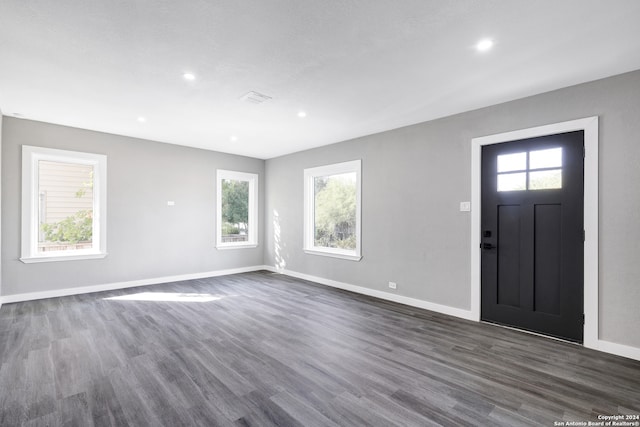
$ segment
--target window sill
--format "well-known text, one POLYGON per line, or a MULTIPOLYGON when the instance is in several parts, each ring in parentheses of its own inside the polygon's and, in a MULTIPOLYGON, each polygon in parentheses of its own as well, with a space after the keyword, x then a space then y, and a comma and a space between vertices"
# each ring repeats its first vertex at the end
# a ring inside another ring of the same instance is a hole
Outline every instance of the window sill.
POLYGON ((257 248, 259 244, 249 243, 247 244, 243 244, 223 245, 218 245, 217 244, 216 249, 221 250, 244 249, 249 248, 257 248))
POLYGON ((355 255, 334 251, 327 250, 309 249, 304 249, 305 253, 313 255, 317 255, 331 257, 348 260, 355 261, 360 261, 363 257, 360 255, 355 255))
POLYGON ((20 258, 20 261, 27 264, 34 263, 50 262, 67 261, 72 261, 94 259, 101 259, 106 257, 108 253, 94 253, 90 254, 64 255, 46 256, 42 256, 24 257, 20 258))

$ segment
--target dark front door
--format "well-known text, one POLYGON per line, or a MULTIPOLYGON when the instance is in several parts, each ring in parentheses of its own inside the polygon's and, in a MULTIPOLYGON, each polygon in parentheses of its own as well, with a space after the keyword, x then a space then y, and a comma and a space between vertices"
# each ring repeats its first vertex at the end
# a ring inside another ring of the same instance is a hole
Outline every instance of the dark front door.
POLYGON ((481 316, 482 320, 516 327, 581 343, 583 339, 583 198, 584 132, 578 131, 486 146, 482 147, 482 186, 481 239, 482 245, 481 272, 481 316))

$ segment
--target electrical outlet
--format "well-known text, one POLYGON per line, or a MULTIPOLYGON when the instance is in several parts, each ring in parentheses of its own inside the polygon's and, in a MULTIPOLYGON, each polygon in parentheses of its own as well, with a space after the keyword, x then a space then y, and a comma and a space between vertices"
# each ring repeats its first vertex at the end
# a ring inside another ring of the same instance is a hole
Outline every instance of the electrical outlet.
POLYGON ((389 288, 393 289, 397 289, 397 284, 394 282, 388 282, 388 284, 389 288))

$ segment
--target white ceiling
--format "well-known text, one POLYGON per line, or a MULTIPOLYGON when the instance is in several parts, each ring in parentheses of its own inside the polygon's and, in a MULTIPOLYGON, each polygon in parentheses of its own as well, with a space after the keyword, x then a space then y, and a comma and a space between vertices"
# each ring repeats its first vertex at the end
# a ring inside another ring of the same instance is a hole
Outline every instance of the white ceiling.
POLYGON ((640 68, 640 0, 348 0, 139 0, 117 1, 85 0, 0 0, 0 108, 5 115, 21 114, 24 118, 261 158, 269 158, 474 109, 640 68), (274 98, 260 106, 239 100, 247 91, 257 91, 274 98), (481 54, 474 49, 475 42, 487 36, 495 41, 493 50, 481 54), (189 83, 181 75, 191 71, 197 78, 189 83), (299 110, 307 111, 307 118, 296 117, 299 110), (146 118, 145 124, 137 121, 139 115, 146 118))

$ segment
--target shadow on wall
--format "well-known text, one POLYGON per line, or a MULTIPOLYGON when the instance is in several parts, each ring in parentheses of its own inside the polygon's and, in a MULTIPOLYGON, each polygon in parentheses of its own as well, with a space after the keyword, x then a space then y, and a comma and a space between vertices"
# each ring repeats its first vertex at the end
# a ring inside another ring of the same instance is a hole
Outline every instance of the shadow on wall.
POLYGON ((275 261, 275 267, 278 272, 284 271, 286 267, 286 260, 284 259, 282 243, 281 242, 281 232, 280 219, 278 211, 274 209, 273 214, 274 245, 275 261))

